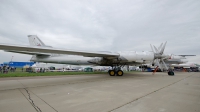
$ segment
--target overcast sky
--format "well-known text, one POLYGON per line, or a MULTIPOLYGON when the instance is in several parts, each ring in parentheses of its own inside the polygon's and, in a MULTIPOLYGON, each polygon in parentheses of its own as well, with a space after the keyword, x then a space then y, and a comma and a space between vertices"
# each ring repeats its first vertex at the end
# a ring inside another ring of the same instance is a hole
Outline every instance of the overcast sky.
MULTIPOLYGON (((57 48, 76 49, 98 51, 121 51, 125 50, 144 51, 151 51, 150 44, 158 46, 163 42, 167 41, 167 45, 165 51, 166 54, 191 54, 200 55, 200 1, 196 0, 1 0, 0 7, 0 43, 29 44, 27 35, 36 35, 46 44, 57 48)), ((0 51, 0 63, 10 61, 13 55, 13 61, 29 61, 31 56, 21 54, 11 53, 0 51)), ((197 57, 192 57, 191 60, 200 63, 200 59, 198 55, 197 57)))

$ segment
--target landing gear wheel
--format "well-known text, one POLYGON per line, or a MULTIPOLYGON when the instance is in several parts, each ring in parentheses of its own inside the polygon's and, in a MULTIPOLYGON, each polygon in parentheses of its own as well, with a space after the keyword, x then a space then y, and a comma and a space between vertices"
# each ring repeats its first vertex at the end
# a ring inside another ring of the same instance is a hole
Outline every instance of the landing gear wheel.
POLYGON ((110 70, 108 71, 110 76, 115 76, 115 71, 114 70, 110 70))
POLYGON ((123 71, 122 70, 118 70, 117 72, 117 76, 123 76, 123 71))
POLYGON ((168 74, 170 76, 174 76, 174 72, 173 71, 169 71, 168 74))

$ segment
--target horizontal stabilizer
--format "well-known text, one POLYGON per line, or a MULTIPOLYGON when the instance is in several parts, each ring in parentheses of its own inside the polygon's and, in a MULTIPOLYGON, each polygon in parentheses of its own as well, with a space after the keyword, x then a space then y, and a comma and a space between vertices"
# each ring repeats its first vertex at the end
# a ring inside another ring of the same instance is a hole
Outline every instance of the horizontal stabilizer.
POLYGON ((195 55, 177 55, 180 56, 184 56, 182 57, 191 56, 197 56, 195 55))

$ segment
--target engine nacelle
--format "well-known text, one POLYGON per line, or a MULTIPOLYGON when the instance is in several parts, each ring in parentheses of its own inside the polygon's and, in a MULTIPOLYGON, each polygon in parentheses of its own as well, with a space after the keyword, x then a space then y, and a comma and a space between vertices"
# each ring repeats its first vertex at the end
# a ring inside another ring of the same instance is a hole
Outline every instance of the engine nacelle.
POLYGON ((90 60, 88 62, 92 64, 100 65, 105 66, 109 66, 117 64, 121 64, 134 63, 145 63, 145 62, 149 63, 149 62, 154 60, 154 53, 152 52, 143 52, 127 51, 123 52, 125 51, 121 52, 117 52, 121 55, 118 58, 108 59, 100 57, 97 57, 90 60))
POLYGON ((146 51, 140 52, 132 51, 128 51, 126 52, 120 52, 120 59, 124 60, 122 61, 135 62, 139 62, 148 61, 152 61, 154 58, 154 53, 152 52, 146 51))
POLYGON ((91 59, 88 61, 89 63, 103 66, 111 66, 116 63, 119 63, 119 60, 115 59, 108 59, 100 57, 96 57, 92 59, 91 59))

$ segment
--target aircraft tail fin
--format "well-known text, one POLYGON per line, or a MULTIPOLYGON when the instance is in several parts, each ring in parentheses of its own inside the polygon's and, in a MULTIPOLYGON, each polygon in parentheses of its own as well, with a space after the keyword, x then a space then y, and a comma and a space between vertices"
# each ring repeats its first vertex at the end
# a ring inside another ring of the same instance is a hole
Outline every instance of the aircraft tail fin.
MULTIPOLYGON (((50 47, 53 48, 51 46, 47 46, 36 36, 38 35, 28 35, 29 44, 32 46, 45 47, 50 47)), ((37 54, 37 56, 47 56, 51 55, 47 53, 48 54, 44 53, 38 53, 32 52, 34 53, 30 52, 24 52, 24 54, 32 54, 33 55, 31 59, 31 60, 35 58, 37 54)))
POLYGON ((36 36, 38 35, 28 35, 29 43, 31 46, 37 46, 46 47, 50 47, 52 46, 47 46, 36 36))

